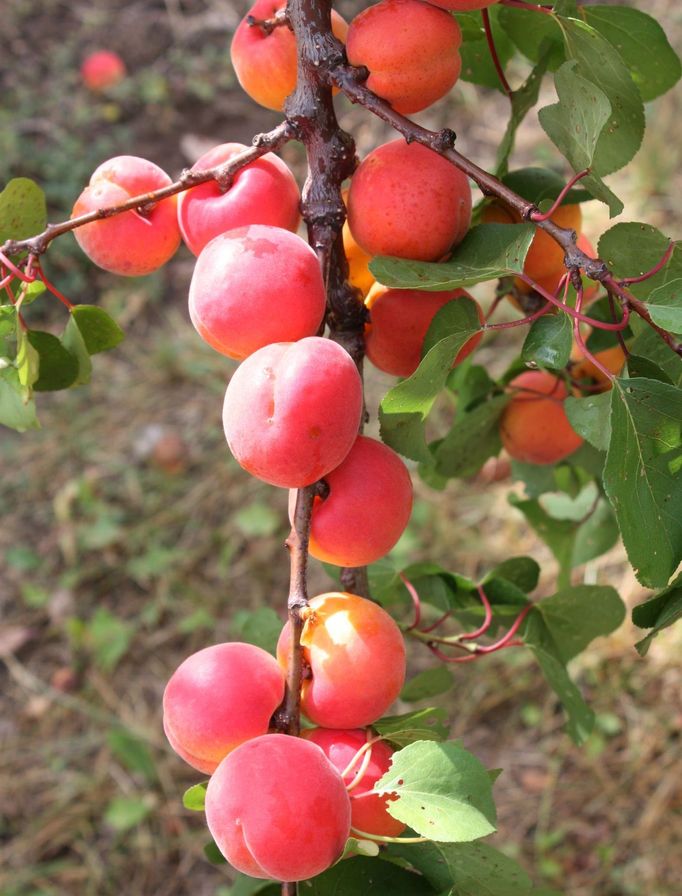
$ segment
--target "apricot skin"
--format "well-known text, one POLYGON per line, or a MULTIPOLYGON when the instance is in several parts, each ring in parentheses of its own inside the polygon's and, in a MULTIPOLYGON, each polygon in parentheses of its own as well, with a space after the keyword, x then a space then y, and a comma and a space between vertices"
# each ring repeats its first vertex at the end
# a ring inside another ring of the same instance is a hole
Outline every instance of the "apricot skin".
MULTIPOLYGON (((297 57, 294 34, 285 26, 276 28, 268 35, 258 25, 250 26, 246 16, 235 31, 230 51, 232 63, 240 85, 251 98, 264 107, 278 111, 283 109, 285 100, 295 89, 297 78, 297 57)), ((285 0, 258 0, 248 13, 259 20, 271 19, 285 4, 285 0)), ((339 14, 332 10, 332 32, 343 43, 348 29, 347 23, 339 14)))
POLYGON ((446 12, 420 0, 382 0, 357 14, 349 26, 346 47, 348 59, 351 65, 369 68, 368 88, 387 101, 400 113, 409 114, 425 109, 448 92, 458 79, 461 68, 459 50, 462 40, 461 30, 455 19, 446 12))
POLYGON ((558 377, 544 371, 527 371, 512 379, 507 388, 514 396, 503 412, 500 422, 500 433, 503 444, 509 455, 518 461, 540 465, 552 464, 567 457, 579 448, 583 441, 571 427, 564 409, 564 400, 568 394, 565 385, 558 377))
POLYGON ((174 751, 196 769, 211 774, 227 754, 242 742, 267 732, 272 714, 282 701, 284 693, 284 673, 272 656, 260 648, 247 643, 231 642, 204 648, 184 660, 170 678, 163 695, 164 729, 174 751))
MULTIPOLYGON (((97 220, 76 229, 74 235, 81 248, 90 259, 102 269, 125 276, 141 276, 151 273, 169 260, 178 248, 180 239, 176 208, 176 196, 171 196, 159 202, 150 210, 143 214, 130 210, 105 219, 97 220)), ((123 203, 133 197, 168 186, 171 182, 169 176, 152 162, 133 156, 117 156, 97 168, 73 207, 72 218, 103 208, 123 203)))
POLYGON ((226 392, 223 414, 223 423, 229 447, 238 462, 251 474, 271 484, 287 488, 299 488, 313 483, 337 467, 349 452, 356 438, 363 406, 361 378, 349 354, 332 340, 310 336, 294 343, 274 343, 256 351, 245 360, 233 375, 226 392))
POLYGON ((126 68, 122 59, 116 52, 108 50, 100 50, 92 53, 86 57, 80 68, 81 77, 86 87, 96 93, 104 91, 122 81, 126 74, 126 68))
MULTIPOLYGON (((449 302, 464 297, 474 300, 464 289, 458 289, 441 292, 430 292, 422 290, 388 288, 377 283, 367 296, 366 305, 370 310, 371 319, 365 333, 367 358, 379 369, 395 376, 409 377, 417 368, 422 356, 422 349, 427 332, 436 313, 449 302)), ((455 358, 453 366, 462 362, 478 346, 483 334, 478 332, 467 341, 455 358)), ((476 305, 480 323, 484 322, 483 311, 476 305)))
MULTIPOLYGON (((359 728, 371 724, 385 712, 400 693, 405 678, 405 648, 402 635, 393 619, 378 605, 362 597, 346 593, 334 592, 317 596, 310 601, 312 613, 305 623, 301 641, 304 657, 311 670, 311 677, 302 683, 302 709, 306 716, 317 725, 328 728, 359 728)), ((287 621, 278 641, 277 657, 282 667, 286 668, 291 645, 290 625, 287 621)))
POLYGON ((279 227, 254 224, 228 231, 212 239, 199 255, 194 269, 189 294, 189 311, 192 322, 203 339, 216 350, 232 358, 241 360, 263 346, 276 342, 291 342, 316 333, 324 317, 326 298, 319 262, 312 248, 297 235, 279 227))
MULTIPOLYGON (((325 562, 340 566, 356 567, 375 562, 389 552, 401 536, 409 520, 412 507, 413 489, 409 472, 400 458, 392 449, 380 442, 359 435, 352 448, 340 465, 324 477, 330 491, 326 499, 316 498, 312 514, 309 549, 311 555, 325 562)), ((292 491, 290 498, 290 516, 293 520, 296 492, 292 491)))
MULTIPOLYGON (((351 810, 351 824, 354 829, 379 836, 397 837, 405 830, 405 824, 392 817, 387 811, 386 804, 391 797, 378 795, 365 796, 373 789, 374 785, 390 767, 393 751, 384 741, 378 741, 371 746, 371 758, 358 784, 349 791, 351 810)), ((337 770, 342 774, 359 749, 363 747, 367 739, 367 731, 363 729, 340 730, 336 729, 315 728, 306 730, 301 734, 305 739, 318 745, 337 770)), ((362 763, 362 757, 344 778, 346 785, 352 783, 359 771, 362 763)))
POLYGON ((400 139, 379 146, 364 159, 352 177, 348 199, 348 222, 355 240, 368 255, 386 255, 425 261, 437 261, 464 238, 470 224, 472 196, 467 177, 445 159, 423 146, 400 139))
MULTIPOLYGON (((197 256, 211 239, 231 229, 252 224, 270 225, 296 232, 300 220, 299 207, 300 197, 298 187, 293 175, 284 162, 272 153, 268 153, 237 172, 229 189, 224 193, 215 181, 208 181, 180 194, 178 201, 178 222, 183 239, 190 250, 197 256)), ((227 143, 215 147, 200 157, 190 170, 195 171, 211 168, 226 162, 247 148, 240 143, 227 143)))
POLYGON ((351 812, 350 801, 341 776, 317 745, 306 740, 282 734, 267 734, 242 744, 221 763, 210 780, 206 791, 205 808, 208 826, 220 851, 235 869, 252 877, 294 882, 314 877, 332 865, 342 853, 349 834, 351 812))
MULTIPOLYGON (((589 359, 584 357, 580 351, 578 363, 570 370, 573 380, 592 379, 605 391, 611 388, 611 380, 589 359)), ((626 361, 625 353, 620 345, 617 345, 595 353, 595 358, 609 371, 615 375, 619 375, 626 361)))

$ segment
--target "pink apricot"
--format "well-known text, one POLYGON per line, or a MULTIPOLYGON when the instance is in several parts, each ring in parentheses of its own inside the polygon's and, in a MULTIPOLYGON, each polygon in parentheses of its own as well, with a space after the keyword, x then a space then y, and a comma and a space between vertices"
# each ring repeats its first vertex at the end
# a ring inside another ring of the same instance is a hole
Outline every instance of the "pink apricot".
MULTIPOLYGON (((371 318, 365 333, 367 358, 379 369, 395 376, 409 377, 417 368, 421 360, 424 341, 431 323, 437 312, 451 301, 464 297, 475 301, 464 289, 458 289, 441 292, 407 289, 390 289, 377 283, 367 296, 366 304, 370 311, 371 318)), ((462 362, 478 346, 483 334, 478 332, 466 342, 454 359, 453 366, 462 362)), ((483 312, 476 302, 479 319, 482 325, 484 321, 483 312)))
POLYGON ((344 730, 321 728, 303 730, 302 736, 320 747, 329 760, 342 775, 347 787, 352 786, 348 791, 351 805, 351 825, 353 829, 378 836, 395 837, 401 834, 407 826, 389 814, 386 807, 391 798, 385 795, 371 794, 374 785, 390 768, 393 751, 385 742, 377 741, 368 748, 369 760, 365 768, 366 757, 359 758, 349 771, 343 775, 349 765, 372 736, 371 730, 359 729, 344 730))
POLYGON ((341 776, 317 745, 306 740, 282 734, 267 734, 242 744, 223 760, 208 783, 205 802, 206 817, 209 829, 220 851, 235 869, 252 877, 291 882, 315 877, 332 865, 342 853, 350 830, 350 801, 341 776))
MULTIPOLYGON (((74 235, 81 248, 90 259, 102 269, 125 276, 140 276, 150 273, 167 262, 175 254, 180 242, 175 195, 156 203, 150 208, 143 207, 94 221, 76 229, 74 235)), ((124 202, 130 199, 170 185, 172 181, 165 172, 152 162, 133 156, 117 156, 97 168, 73 207, 72 218, 124 202)))
POLYGON ((366 83, 369 88, 392 105, 395 110, 405 115, 425 109, 448 92, 459 77, 461 66, 459 50, 462 40, 461 28, 453 17, 433 5, 416 0, 382 0, 357 14, 349 26, 346 48, 349 62, 355 66, 365 66, 370 73, 366 83))
POLYGON ((370 255, 386 255, 425 261, 437 261, 463 239, 470 225, 472 196, 467 177, 448 161, 424 146, 399 139, 379 146, 364 159, 352 177, 348 199, 348 221, 354 239, 370 255))
MULTIPOLYGON (((278 111, 283 109, 286 98, 295 90, 297 78, 297 55, 294 34, 286 26, 276 27, 269 33, 257 24, 248 24, 251 17, 260 21, 271 19, 285 4, 285 0, 257 0, 235 31, 230 50, 231 61, 240 84, 247 94, 260 105, 278 111)), ((339 40, 344 43, 348 27, 344 19, 332 10, 332 31, 339 40)))
MULTIPOLYGON (((305 622, 301 639, 304 658, 310 669, 310 678, 305 679, 302 686, 302 709, 306 716, 317 725, 329 728, 359 728, 373 723, 386 711, 400 693, 405 678, 405 648, 402 634, 392 617, 378 605, 362 597, 347 593, 333 592, 317 596, 310 601, 311 613, 305 622)), ((282 667, 286 668, 291 645, 291 628, 287 621, 280 636, 277 647, 277 657, 282 667)))
POLYGON ((226 391, 222 422, 230 449, 241 466, 253 475, 271 484, 289 488, 298 488, 314 483, 340 464, 354 443, 359 426, 363 403, 361 378, 349 354, 334 341, 318 337, 309 337, 293 343, 274 343, 257 350, 244 361, 233 375, 226 391))
POLYGON ((279 227, 254 224, 231 230, 212 239, 200 253, 195 266, 189 293, 189 311, 192 322, 203 339, 216 350, 232 358, 241 360, 266 345, 276 342, 292 342, 317 333, 325 313, 326 295, 318 259, 311 247, 297 235, 279 227))
MULTIPOLYGON (((410 475, 402 460, 392 449, 380 442, 363 436, 358 436, 352 448, 341 464, 324 476, 329 492, 325 499, 316 498, 312 514, 309 549, 311 555, 325 562, 340 566, 357 567, 373 563, 388 553, 402 535, 411 514, 413 491, 410 475)), ((289 510, 292 518, 297 493, 291 492, 289 510)))
MULTIPOLYGON (((295 232, 300 221, 299 206, 300 197, 297 184, 291 172, 284 162, 272 153, 268 153, 237 172, 228 190, 224 192, 214 180, 203 183, 180 195, 178 201, 178 218, 181 233, 186 245, 197 256, 207 243, 216 236, 234 228, 254 224, 271 225, 295 232)), ((226 143, 215 147, 200 157, 190 170, 198 172, 227 162, 247 148, 240 143, 226 143)))
POLYGON ((119 83, 126 76, 126 68, 124 62, 116 52, 108 50, 100 50, 92 53, 86 57, 81 66, 80 73, 85 86, 94 92, 101 92, 119 83))
POLYGON ((164 729, 172 748, 192 766, 205 773, 212 773, 222 759, 240 743, 267 732, 272 715, 284 697, 284 674, 272 656, 260 648, 247 643, 232 642, 206 647, 185 659, 170 678, 163 695, 164 729))

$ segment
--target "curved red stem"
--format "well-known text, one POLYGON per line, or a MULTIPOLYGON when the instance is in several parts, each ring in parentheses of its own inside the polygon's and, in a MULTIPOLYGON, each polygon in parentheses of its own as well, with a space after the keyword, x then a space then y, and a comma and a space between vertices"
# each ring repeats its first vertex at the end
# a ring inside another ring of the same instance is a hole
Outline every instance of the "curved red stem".
POLYGON ((559 194, 555 201, 547 212, 543 213, 539 212, 531 212, 530 216, 530 220, 537 223, 543 222, 549 220, 559 207, 568 193, 576 183, 590 173, 590 169, 586 169, 574 175, 569 181, 559 194))
POLYGON ((485 616, 482 625, 475 631, 461 635, 459 638, 460 641, 467 641, 474 640, 487 632, 491 625, 493 613, 491 605, 481 585, 477 585, 477 589, 478 593, 485 610, 485 616))
POLYGON ((401 571, 399 575, 409 594, 412 600, 414 608, 414 618, 412 624, 405 630, 408 631, 417 628, 421 619, 421 603, 418 593, 412 584, 401 571))
POLYGON ((507 96, 511 98, 512 90, 506 78, 495 44, 488 9, 481 9, 483 21, 484 29, 491 57, 503 89, 507 96))

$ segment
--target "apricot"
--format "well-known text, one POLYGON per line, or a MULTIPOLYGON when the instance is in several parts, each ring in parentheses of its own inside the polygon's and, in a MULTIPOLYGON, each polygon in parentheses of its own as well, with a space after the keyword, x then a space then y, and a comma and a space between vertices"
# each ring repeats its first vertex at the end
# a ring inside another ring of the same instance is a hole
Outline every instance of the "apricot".
POLYGON ((108 50, 100 50, 92 53, 86 57, 80 68, 81 77, 86 87, 94 92, 102 92, 122 81, 126 74, 126 68, 122 59, 116 52, 108 50))
MULTIPOLYGON (((92 261, 103 269, 120 275, 139 276, 151 273, 169 260, 177 250, 180 240, 175 195, 155 203, 152 207, 128 211, 92 222, 76 229, 74 235, 81 248, 92 261)), ((117 156, 100 165, 93 174, 88 185, 77 199, 72 211, 73 217, 125 202, 131 198, 171 185, 171 178, 154 163, 135 156, 117 156)))
POLYGON ((570 455, 579 448, 583 440, 572 428, 565 413, 564 402, 567 392, 564 382, 553 374, 539 370, 525 372, 511 380, 508 387, 513 396, 500 418, 500 433, 503 445, 511 457, 522 462, 543 465, 555 463, 570 455))
MULTIPOLYGON (((228 191, 222 191, 215 181, 208 181, 180 194, 178 201, 178 220, 182 237, 189 249, 197 256, 211 239, 231 229, 252 224, 270 225, 296 232, 300 219, 299 206, 300 196, 298 186, 293 175, 285 163, 273 153, 267 153, 237 172, 228 191)), ((215 147, 200 157, 190 170, 196 171, 215 167, 228 161, 247 148, 240 143, 226 143, 215 147)))
MULTIPOLYGON (((250 97, 264 107, 278 111, 283 109, 285 100, 295 89, 297 78, 297 57, 295 39, 291 30, 287 26, 276 27, 269 34, 258 25, 248 25, 248 19, 250 15, 259 20, 271 19, 285 5, 285 0, 257 0, 235 31, 230 50, 232 64, 240 84, 250 97)), ((348 26, 344 19, 332 10, 332 31, 341 42, 345 42, 348 26)))
POLYGON ((358 371, 349 354, 334 341, 318 337, 309 337, 293 343, 274 343, 257 350, 244 361, 233 375, 226 391, 223 414, 224 429, 230 449, 241 466, 253 475, 271 484, 289 488, 298 488, 314 483, 339 465, 351 449, 357 434, 363 407, 362 384, 358 371))
POLYGON ((362 249, 355 240, 346 221, 343 226, 342 234, 344 250, 349 268, 348 282, 362 293, 363 299, 376 281, 369 269, 369 263, 372 257, 362 249))
POLYGON ((350 800, 340 774, 316 744, 303 739, 281 734, 266 734, 242 744, 222 761, 208 783, 205 802, 207 824, 220 851, 236 870, 256 878, 293 882, 316 876, 333 864, 342 853, 349 834, 351 813, 350 800))
MULTIPOLYGON (((449 302, 465 297, 475 301, 465 290, 459 288, 442 292, 433 292, 411 289, 392 289, 377 283, 369 292, 365 304, 370 310, 371 318, 365 333, 367 356, 375 367, 394 376, 408 377, 416 370, 421 360, 424 341, 430 325, 437 312, 449 302)), ((478 346, 483 334, 478 332, 466 342, 454 359, 453 366, 460 363, 478 346)), ((476 302, 479 319, 482 325, 485 319, 482 311, 476 302)))
POLYGON ((370 794, 376 782, 390 769, 393 750, 384 741, 376 741, 368 749, 370 759, 363 773, 361 766, 363 762, 361 757, 347 774, 343 774, 357 753, 366 743, 372 733, 362 729, 343 730, 322 728, 306 729, 302 734, 305 739, 318 745, 332 764, 342 775, 347 788, 359 776, 359 781, 349 791, 351 810, 351 826, 356 830, 379 836, 396 837, 404 831, 405 824, 392 817, 385 806, 391 800, 389 795, 370 794))
POLYGON ((351 65, 367 67, 370 73, 366 83, 369 89, 390 103, 396 111, 407 115, 425 109, 448 92, 458 79, 461 69, 459 50, 462 40, 461 30, 455 19, 446 12, 420 0, 382 0, 357 14, 350 24, 346 44, 347 57, 351 65))
MULTIPOLYGON (((582 352, 578 351, 579 360, 571 370, 572 379, 579 381, 586 379, 591 379, 605 391, 612 387, 611 380, 594 363, 591 359, 585 358, 582 352)), ((619 344, 595 353, 594 357, 610 372, 615 375, 619 375, 626 361, 626 355, 619 344)))
POLYGON ((354 238, 368 255, 387 255, 425 261, 437 261, 463 239, 470 225, 472 196, 467 177, 447 160, 422 145, 399 139, 379 146, 362 161, 352 178, 348 198, 348 222, 354 238))
POLYGON ((196 769, 211 774, 227 754, 244 741, 267 732, 272 715, 284 697, 284 674, 275 659, 261 648, 246 643, 230 642, 204 648, 185 659, 170 678, 163 695, 163 724, 166 735, 175 752, 196 769))
MULTIPOLYGON (((536 281, 556 277, 557 281, 564 274, 564 249, 543 230, 537 228, 525 260, 523 270, 526 275, 536 281)), ((552 216, 551 221, 562 227, 580 232, 582 220, 582 213, 579 204, 561 205, 552 216)), ((482 220, 486 223, 521 223, 521 217, 516 211, 495 201, 484 209, 482 220)))
POLYGON ((263 346, 276 342, 292 342, 317 333, 325 313, 326 295, 319 262, 312 248, 297 235, 279 227, 254 224, 228 231, 212 239, 199 255, 194 269, 189 292, 189 311, 192 322, 203 339, 216 350, 232 358, 241 360, 263 346))
MULTIPOLYGON (((358 567, 372 563, 386 555, 399 539, 408 523, 412 507, 413 490, 410 475, 402 460, 392 449, 381 442, 359 435, 352 448, 341 464, 324 477, 330 493, 323 499, 317 497, 313 508, 310 533, 309 551, 311 555, 325 562, 340 566, 358 567)), ((291 491, 289 509, 292 522, 297 492, 291 491)))
MULTIPOLYGON (((536 282, 539 287, 552 294, 556 294, 562 277, 566 273, 566 269, 563 265, 560 270, 549 276, 540 278, 536 282)), ((594 281, 583 278, 583 305, 595 300, 599 292, 599 285, 594 281)), ((596 257, 596 252, 590 241, 584 234, 580 234, 577 240, 577 246, 584 252, 592 257, 596 257)), ((519 278, 515 278, 515 285, 517 290, 522 293, 529 293, 532 288, 519 278)), ((521 303, 514 296, 510 295, 508 297, 514 306, 523 311, 521 303)))
MULTIPOLYGON (((317 725, 328 728, 361 728, 377 720, 396 699, 404 683, 405 671, 405 648, 402 634, 391 616, 377 604, 359 596, 347 593, 332 592, 317 596, 310 601, 311 614, 305 621, 301 641, 305 662, 310 666, 310 677, 304 680, 302 687, 302 709, 306 716, 317 725)), ((285 669, 291 647, 290 625, 287 621, 280 636, 277 647, 277 659, 285 669)))

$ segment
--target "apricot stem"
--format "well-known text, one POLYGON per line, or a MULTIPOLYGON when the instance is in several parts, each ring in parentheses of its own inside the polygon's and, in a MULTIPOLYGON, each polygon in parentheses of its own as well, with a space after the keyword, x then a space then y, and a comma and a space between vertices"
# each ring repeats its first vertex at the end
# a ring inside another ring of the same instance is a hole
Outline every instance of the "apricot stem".
POLYGON ((488 9, 481 10, 486 38, 493 63, 504 92, 511 99, 512 90, 506 78, 496 47, 492 30, 488 9))
POLYGON ((392 837, 373 834, 361 831, 351 826, 351 834, 358 839, 384 843, 417 843, 428 842, 430 838, 422 837, 392 837))
POLYGON ((618 282, 624 286, 643 282, 652 277, 663 269, 670 259, 677 244, 675 241, 670 241, 663 255, 657 264, 644 274, 634 277, 623 278, 618 282))
POLYGON ((555 213, 567 195, 575 184, 590 173, 590 169, 585 169, 573 176, 561 191, 548 211, 544 213, 538 212, 532 212, 530 216, 530 220, 537 224, 549 220, 555 213))

